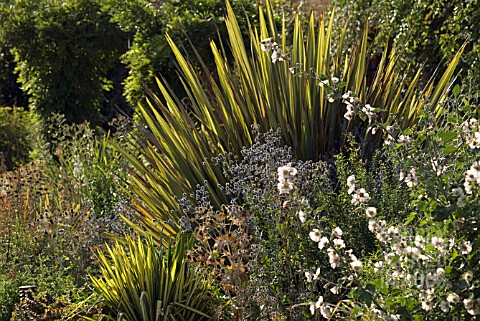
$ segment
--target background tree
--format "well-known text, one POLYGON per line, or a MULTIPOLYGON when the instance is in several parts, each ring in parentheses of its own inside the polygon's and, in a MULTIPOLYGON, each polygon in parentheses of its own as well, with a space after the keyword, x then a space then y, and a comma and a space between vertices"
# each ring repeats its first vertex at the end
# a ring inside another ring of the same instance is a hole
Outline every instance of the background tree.
MULTIPOLYGON (((121 30, 133 35, 127 52, 123 56, 121 61, 129 67, 129 74, 125 81, 125 95, 129 103, 135 106, 145 95, 145 87, 155 91, 157 87, 155 77, 164 77, 172 87, 181 97, 186 96, 183 91, 183 86, 177 76, 177 66, 171 62, 175 60, 172 51, 165 37, 165 32, 169 34, 192 61, 197 61, 196 52, 208 67, 214 66, 214 58, 211 52, 209 40, 221 38, 225 40, 228 36, 223 17, 227 14, 225 0, 207 0, 203 1, 187 0, 183 1, 169 0, 134 0, 130 1, 114 0, 103 0, 104 8, 113 17, 112 21, 116 22, 121 30)), ((244 36, 248 33, 247 15, 252 23, 257 19, 256 3, 248 0, 233 0, 231 3, 236 12, 245 12, 239 22, 244 36)), ((228 52, 229 48, 223 48, 228 52)))
POLYGON ((6 44, 11 46, 15 59, 17 72, 23 91, 29 95, 30 107, 36 109, 44 119, 54 112, 64 114, 68 122, 82 122, 86 120, 94 125, 101 124, 103 119, 99 109, 105 100, 105 93, 112 89, 112 81, 107 78, 107 73, 112 67, 114 63, 127 48, 127 35, 114 24, 110 22, 110 16, 101 10, 100 2, 96 0, 42 0, 34 2, 24 1, 12 1, 10 6, 6 5, 1 9, 5 26, 2 37, 6 44))
POLYGON ((361 26, 367 18, 372 32, 377 34, 376 41, 381 49, 386 41, 390 41, 401 54, 404 68, 410 64, 418 66, 424 65, 424 78, 427 79, 439 68, 441 72, 465 42, 468 42, 459 65, 462 70, 462 82, 469 83, 476 89, 480 88, 480 31, 478 27, 480 23, 480 0, 453 0, 449 1, 431 0, 420 1, 408 0, 332 0, 331 5, 341 9, 341 11, 348 12, 342 19, 350 18, 352 30, 361 26))

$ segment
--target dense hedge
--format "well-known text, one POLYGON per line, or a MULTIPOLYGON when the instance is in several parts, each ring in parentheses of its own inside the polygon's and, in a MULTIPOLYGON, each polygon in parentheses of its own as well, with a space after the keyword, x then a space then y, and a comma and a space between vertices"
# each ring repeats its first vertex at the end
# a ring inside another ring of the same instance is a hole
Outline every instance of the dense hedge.
POLYGON ((376 41, 380 44, 390 41, 402 52, 404 67, 411 63, 418 65, 424 64, 428 75, 433 74, 437 67, 444 68, 445 64, 449 61, 467 40, 468 44, 462 58, 460 66, 463 70, 463 81, 471 82, 476 88, 480 88, 480 28, 480 0, 453 0, 449 1, 431 0, 418 1, 417 0, 335 0, 330 3, 338 8, 336 9, 350 14, 354 26, 361 26, 367 17, 373 33, 377 34, 376 41))
MULTIPOLYGON (((212 65, 213 61, 208 40, 221 38, 226 41, 226 28, 223 22, 226 11, 225 0, 192 1, 161 0, 136 0, 132 1, 106 0, 16 1, 9 0, 0 2, 0 21, 4 27, 0 31, 0 43, 6 52, 0 59, 4 59, 10 69, 3 71, 0 67, 0 79, 7 77, 14 79, 9 84, 14 85, 17 76, 22 89, 29 97, 29 107, 37 110, 45 120, 52 112, 65 114, 67 121, 80 123, 86 120, 95 125, 103 124, 116 114, 115 109, 124 103, 120 97, 124 95, 132 106, 144 97, 146 88, 156 89, 155 76, 167 77, 174 88, 183 88, 176 76, 176 68, 172 63, 172 54, 165 38, 165 33, 169 33, 181 47, 185 49, 193 60, 197 60, 190 41, 207 65, 212 65), (17 75, 12 74, 13 66, 17 75)), ((255 20, 256 4, 246 0, 231 0, 232 5, 237 12, 245 11, 251 20, 255 20)), ((18 87, 9 89, 2 95, 11 96, 18 87)), ((245 31, 247 23, 246 14, 240 23, 245 31)), ((120 106, 124 111, 127 106, 120 106)))

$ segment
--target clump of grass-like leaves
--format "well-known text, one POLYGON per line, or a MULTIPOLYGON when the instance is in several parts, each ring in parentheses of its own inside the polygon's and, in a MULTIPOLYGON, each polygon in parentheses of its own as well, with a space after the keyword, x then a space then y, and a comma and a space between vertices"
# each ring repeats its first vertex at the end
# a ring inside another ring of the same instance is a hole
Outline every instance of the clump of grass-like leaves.
POLYGON ((107 255, 99 251, 99 259, 103 277, 92 277, 92 283, 103 296, 104 304, 115 313, 116 320, 140 321, 163 320, 208 320, 211 295, 209 283, 205 279, 194 272, 186 261, 186 249, 191 248, 193 239, 180 235, 175 243, 171 243, 166 247, 162 245, 158 246, 151 238, 145 240, 138 238, 126 237, 124 244, 119 242, 107 247, 107 255))

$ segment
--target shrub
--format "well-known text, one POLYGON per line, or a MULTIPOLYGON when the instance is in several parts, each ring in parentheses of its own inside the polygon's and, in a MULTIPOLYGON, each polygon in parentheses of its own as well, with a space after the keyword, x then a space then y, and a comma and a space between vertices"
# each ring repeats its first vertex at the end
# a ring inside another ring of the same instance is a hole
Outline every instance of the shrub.
POLYGON ((26 111, 20 108, 0 108, 0 162, 4 163, 5 168, 0 168, 0 172, 24 165, 37 158, 39 153, 41 154, 42 143, 41 136, 41 127, 38 119, 34 113, 30 111, 26 111))
MULTIPOLYGON (((119 155, 110 144, 111 138, 109 133, 101 135, 95 132, 88 123, 78 124, 68 124, 65 117, 59 114, 52 114, 47 122, 47 130, 51 137, 49 147, 56 161, 49 166, 49 174, 56 183, 59 190, 55 191, 60 195, 67 195, 77 202, 86 204, 93 214, 99 217, 114 217, 127 201, 129 197, 123 188, 126 177, 126 172, 118 161, 119 155)), ((119 126, 116 136, 126 134, 119 126)), ((120 118, 116 125, 121 126, 120 118)))
POLYGON ((69 1, 57 1, 16 2, 0 7, 2 17, 5 23, 0 36, 11 49, 15 56, 16 70, 24 92, 29 95, 30 107, 38 112, 45 119, 52 113, 63 113, 68 121, 80 123, 87 120, 93 125, 102 124, 102 118, 99 109, 104 100, 104 91, 111 90, 111 82, 106 76, 113 63, 126 48, 126 35, 110 22, 110 16, 102 11, 98 0, 69 1))
MULTIPOLYGON (((279 133, 271 132, 264 134, 258 132, 253 146, 242 150, 242 159, 238 160, 226 154, 215 159, 221 164, 229 164, 226 174, 230 178, 223 188, 232 200, 232 204, 226 205, 219 211, 212 210, 208 194, 203 187, 196 192, 196 202, 190 203, 186 197, 181 198, 182 222, 188 221, 187 217, 191 217, 191 225, 185 223, 182 228, 195 231, 197 243, 189 257, 205 272, 216 277, 215 281, 232 303, 233 313, 228 308, 223 312, 228 315, 232 313, 245 320, 270 317, 276 320, 309 320, 308 303, 313 292, 349 284, 348 272, 331 269, 328 256, 319 252, 318 245, 310 240, 309 233, 316 230, 332 231, 340 228, 342 232, 342 244, 353 249, 352 253, 361 259, 377 251, 375 239, 360 211, 352 202, 352 193, 344 182, 351 173, 356 173, 356 186, 375 192, 376 197, 371 201, 378 206, 384 205, 384 216, 393 219, 408 216, 407 205, 408 193, 379 154, 368 165, 363 161, 358 146, 352 146, 345 152, 326 162, 303 162, 294 159, 290 148, 282 146, 279 133), (280 187, 282 179, 292 183, 291 190, 280 187), (290 178, 281 178, 284 170, 293 173, 290 178)), ((330 293, 325 298, 342 298, 342 294, 336 295, 330 293)))
POLYGON ((19 298, 19 291, 18 287, 23 283, 18 279, 10 275, 4 274, 4 271, 1 271, 0 278, 0 320, 4 321, 9 321, 11 317, 12 312, 14 309, 15 302, 18 302, 19 298))
MULTIPOLYGON (((81 195, 80 187, 57 174, 66 172, 53 167, 59 165, 53 162, 36 162, 2 174, 0 180, 0 281, 3 287, 0 292, 1 312, 1 320, 9 320, 15 304, 19 303, 18 286, 25 285, 36 285, 38 292, 48 294, 52 299, 39 298, 38 304, 55 306, 56 302, 61 304, 61 310, 74 314, 74 310, 84 313, 88 294, 88 281, 85 276, 89 273, 97 274, 98 266, 93 257, 93 252, 109 240, 106 235, 123 236, 127 228, 117 215, 119 213, 129 218, 132 210, 124 198, 115 198, 114 202, 102 205, 102 199, 96 199, 94 203, 81 195), (98 212, 93 212, 93 204, 97 206, 98 212)), ((86 141, 77 142, 73 146, 85 146, 86 141)), ((75 152, 85 152, 81 148, 75 152)), ((78 128, 72 132, 79 133, 78 128)))
POLYGON ((464 43, 469 42, 459 64, 462 70, 462 82, 470 83, 477 89, 479 85, 480 65, 478 58, 480 47, 480 33, 474 26, 479 25, 478 8, 480 4, 478 1, 437 1, 433 0, 425 1, 402 1, 366 0, 362 1, 336 0, 330 4, 349 14, 354 26, 361 26, 368 17, 373 34, 378 33, 377 41, 382 48, 384 42, 389 41, 398 49, 402 58, 404 68, 410 64, 425 65, 425 80, 434 74, 437 68, 444 69, 447 63, 455 54, 464 43))
POLYGON ((326 163, 300 162, 291 157, 288 147, 282 147, 278 135, 258 135, 252 147, 243 149, 241 161, 224 154, 217 160, 228 165, 227 175, 231 178, 223 188, 233 196, 233 203, 220 212, 204 211, 209 206, 208 195, 204 188, 198 189, 196 204, 190 204, 185 197, 181 203, 183 212, 192 217, 192 226, 183 227, 196 231, 198 243, 193 256, 206 271, 218 271, 219 281, 241 319, 268 317, 278 320, 300 320, 326 318, 390 320, 417 319, 442 320, 454 318, 465 319, 480 314, 480 301, 478 297, 478 249, 473 245, 478 242, 477 219, 479 166, 477 160, 479 137, 478 113, 470 102, 459 94, 460 90, 456 87, 441 116, 437 118, 432 112, 422 112, 418 125, 401 131, 396 124, 382 128, 384 146, 368 164, 361 157, 361 151, 355 144, 326 163), (239 274, 228 273, 235 266, 239 274), (236 253, 244 253, 241 260, 236 253))

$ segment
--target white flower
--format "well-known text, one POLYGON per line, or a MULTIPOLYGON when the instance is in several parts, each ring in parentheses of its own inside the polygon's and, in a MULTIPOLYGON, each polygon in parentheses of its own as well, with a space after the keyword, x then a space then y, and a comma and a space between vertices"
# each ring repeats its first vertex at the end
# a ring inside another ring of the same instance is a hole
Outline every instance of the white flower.
POLYGON ((339 289, 338 286, 333 286, 335 287, 330 288, 330 292, 334 294, 338 294, 339 293, 339 289))
POLYGON ((426 243, 423 237, 419 235, 417 235, 416 237, 415 235, 415 240, 414 242, 417 247, 421 249, 425 249, 425 245, 426 243))
POLYGON ((445 269, 444 269, 440 267, 441 268, 437 268, 436 273, 437 277, 443 277, 445 274, 445 269))
POLYGON ((454 304, 458 303, 460 298, 458 294, 454 293, 450 293, 447 297, 447 301, 453 304, 454 304))
POLYGON ((468 135, 466 139, 466 140, 468 144, 471 149, 475 149, 480 147, 480 132, 475 132, 473 136, 472 135, 468 135))
POLYGON ((467 282, 471 282, 473 279, 473 273, 472 271, 468 271, 466 272, 462 275, 462 278, 467 282))
POLYGON ((305 271, 305 277, 307 278, 307 282, 310 283, 313 281, 311 280, 317 280, 320 274, 320 268, 317 268, 316 272, 313 275, 312 273, 307 271, 306 273, 305 271))
POLYGON ((342 249, 340 248, 345 248, 345 244, 343 240, 337 238, 333 240, 334 246, 337 248, 342 249))
POLYGON ((408 143, 412 140, 411 139, 409 136, 406 136, 402 134, 398 136, 397 142, 400 143, 408 143))
POLYGON ((352 93, 350 90, 348 91, 342 95, 343 100, 344 99, 348 99, 352 93))
POLYGON ((407 246, 405 252, 406 250, 406 254, 414 259, 418 259, 419 257, 420 252, 418 248, 417 247, 407 246))
POLYGON ((450 306, 449 302, 448 302, 444 300, 442 300, 440 304, 440 307, 442 311, 446 313, 450 311, 450 306))
POLYGON ((350 110, 348 111, 344 114, 344 118, 345 118, 349 121, 351 121, 353 118, 355 114, 354 111, 350 110))
POLYGON ((343 232, 341 228, 339 227, 337 227, 332 230, 332 234, 336 237, 341 237, 343 234, 343 232))
POLYGON ((388 240, 388 234, 384 231, 381 232, 376 234, 377 239, 381 242, 384 243, 386 243, 388 240))
POLYGON ((272 45, 273 50, 272 53, 271 57, 272 63, 276 63, 278 61, 283 61, 283 57, 281 49, 275 41, 272 45))
POLYGON ((374 207, 368 207, 366 210, 366 215, 368 218, 372 218, 376 216, 377 212, 376 208, 374 207))
POLYGON ((416 174, 416 170, 415 168, 411 168, 410 172, 407 175, 404 180, 406 184, 408 187, 412 187, 418 184, 418 178, 416 174))
POLYGON ((433 237, 431 241, 431 243, 437 250, 441 251, 443 250, 444 242, 443 238, 437 237, 433 237))
POLYGON ((368 104, 367 104, 362 108, 362 112, 368 117, 369 121, 369 123, 371 122, 375 115, 375 113, 373 112, 375 108, 371 106, 368 104))
POLYGON ((355 177, 354 175, 350 175, 347 179, 347 185, 349 189, 348 190, 348 194, 352 194, 354 192, 355 188, 355 177))
POLYGON ((290 73, 294 74, 295 72, 295 67, 290 67, 289 69, 290 73))
POLYGON ((297 174, 297 169, 291 166, 290 162, 289 164, 279 167, 277 170, 279 178, 281 177, 285 179, 292 178, 297 174))
POLYGON ((337 84, 339 82, 339 78, 335 77, 333 77, 332 76, 331 81, 333 84, 337 84))
POLYGON ((310 302, 310 311, 313 316, 314 314, 316 309, 322 309, 323 305, 324 307, 323 300, 323 296, 320 296, 316 302, 310 302))
POLYGON ((383 261, 379 261, 375 263, 374 264, 374 272, 376 273, 380 271, 383 267, 383 261))
POLYGON ((386 126, 386 131, 391 134, 392 133, 394 132, 394 127, 392 126, 386 126))
POLYGON ((376 220, 369 220, 368 227, 371 232, 376 232, 379 227, 380 227, 376 220))
POLYGON ((306 222, 306 218, 307 214, 303 211, 301 209, 298 213, 299 218, 301 222, 301 223, 305 223, 306 222))
POLYGON ((465 255, 470 253, 472 250, 472 245, 470 241, 464 241, 461 246, 460 249, 461 253, 465 255))
POLYGON ((328 248, 327 251, 329 258, 329 262, 332 268, 334 269, 339 266, 340 261, 340 257, 338 255, 332 248, 328 248))
POLYGON ((347 186, 355 186, 355 176, 353 175, 351 175, 347 177, 347 186))
POLYGON ((353 254, 353 250, 351 249, 345 251, 349 256, 352 261, 357 260, 357 257, 353 254))
POLYGON ((428 311, 432 309, 434 304, 433 301, 426 299, 428 300, 422 300, 422 309, 425 309, 423 310, 428 311))
POLYGON ((474 186, 478 186, 480 183, 480 170, 478 162, 474 162, 470 168, 470 169, 466 171, 465 178, 464 186, 466 194, 472 194, 473 192, 473 188, 474 186))
POLYGON ((320 81, 319 84, 320 87, 325 87, 323 86, 328 85, 328 81, 329 83, 328 79, 327 79, 320 81))
POLYGON ((297 169, 291 166, 291 164, 287 164, 287 165, 279 167, 277 170, 278 174, 278 179, 279 183, 277 185, 280 194, 287 194, 294 189, 294 186, 293 181, 294 177, 297 173, 297 169))
POLYGON ((464 306, 466 310, 472 310, 474 307, 473 295, 468 298, 469 299, 464 299, 463 302, 464 306))
POLYGON ((471 315, 480 315, 480 304, 477 300, 477 303, 475 304, 473 309, 470 309, 466 311, 471 315))
POLYGON ((277 183, 277 187, 278 189, 280 194, 289 194, 294 188, 294 184, 291 182, 285 181, 277 183))
POLYGON ((350 264, 352 268, 353 268, 355 272, 360 272, 362 270, 363 266, 362 262, 359 260, 355 260, 350 263, 350 264))
POLYGON ((394 226, 390 226, 387 231, 387 233, 391 238, 395 238, 395 239, 399 237, 399 233, 398 228, 394 226))
POLYGON ((305 271, 305 276, 307 280, 308 283, 311 283, 312 281, 313 274, 312 276, 311 272, 307 271, 306 273, 305 271))
POLYGON ((264 39, 260 42, 261 50, 266 52, 270 51, 272 47, 272 43, 273 39, 272 37, 264 39))
POLYGON ((310 238, 315 242, 319 242, 321 238, 321 234, 320 230, 316 229, 313 229, 309 234, 310 238))
POLYGON ((357 97, 351 96, 349 98, 349 102, 352 104, 358 104, 360 101, 361 100, 357 97))
POLYGON ((364 190, 366 189, 360 188, 362 189, 358 189, 352 197, 352 201, 351 201, 353 205, 358 205, 358 204, 367 202, 370 198, 369 194, 364 190))
POLYGON ((320 240, 318 245, 319 249, 323 249, 329 242, 328 238, 326 237, 322 237, 320 240))
POLYGON ((320 307, 320 311, 323 317, 327 319, 331 317, 332 313, 332 308, 329 306, 323 305, 320 307))

